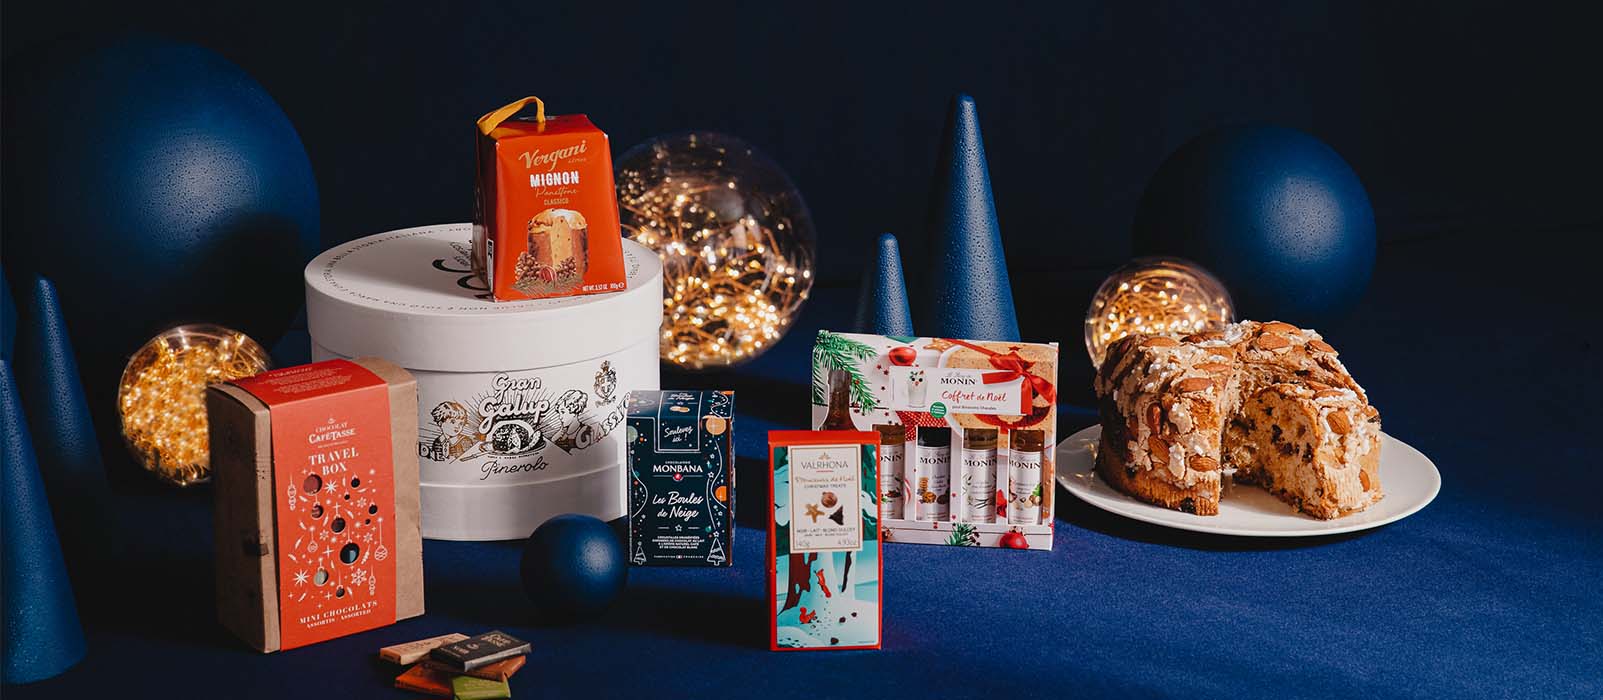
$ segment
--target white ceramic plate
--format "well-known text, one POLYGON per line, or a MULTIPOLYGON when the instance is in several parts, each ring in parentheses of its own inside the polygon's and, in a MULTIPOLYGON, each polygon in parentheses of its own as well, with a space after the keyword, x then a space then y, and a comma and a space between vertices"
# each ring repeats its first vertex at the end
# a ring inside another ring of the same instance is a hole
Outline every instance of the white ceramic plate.
POLYGON ((1114 489, 1094 474, 1095 452, 1101 426, 1091 426, 1063 440, 1057 448, 1057 480, 1072 494, 1095 507, 1141 521, 1183 530, 1225 535, 1263 537, 1295 537, 1329 535, 1363 530, 1391 523, 1417 512, 1431 502, 1440 490, 1441 478, 1434 464, 1423 454, 1403 442, 1382 433, 1380 476, 1385 497, 1364 511, 1328 521, 1316 519, 1296 511, 1266 491, 1253 486, 1233 486, 1227 476, 1218 516, 1198 516, 1140 502, 1114 489))

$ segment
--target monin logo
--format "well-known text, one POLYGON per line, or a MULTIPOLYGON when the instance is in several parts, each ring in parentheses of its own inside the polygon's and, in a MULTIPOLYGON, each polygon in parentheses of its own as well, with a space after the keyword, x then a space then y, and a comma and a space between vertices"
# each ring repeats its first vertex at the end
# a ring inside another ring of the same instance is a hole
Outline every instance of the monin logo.
POLYGON ((974 377, 962 375, 949 375, 940 376, 940 383, 943 385, 976 385, 980 382, 974 377))

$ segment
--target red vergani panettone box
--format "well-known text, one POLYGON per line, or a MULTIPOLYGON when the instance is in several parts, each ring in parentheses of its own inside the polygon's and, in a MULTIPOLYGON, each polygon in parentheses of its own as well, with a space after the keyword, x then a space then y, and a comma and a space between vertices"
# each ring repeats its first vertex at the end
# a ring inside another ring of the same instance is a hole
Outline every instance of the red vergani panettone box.
POLYGON ((546 117, 541 100, 530 96, 494 111, 478 120, 474 265, 495 300, 521 300, 620 291, 626 288, 619 221, 608 137, 583 114, 546 117), (537 106, 535 117, 514 116, 531 102, 537 106))

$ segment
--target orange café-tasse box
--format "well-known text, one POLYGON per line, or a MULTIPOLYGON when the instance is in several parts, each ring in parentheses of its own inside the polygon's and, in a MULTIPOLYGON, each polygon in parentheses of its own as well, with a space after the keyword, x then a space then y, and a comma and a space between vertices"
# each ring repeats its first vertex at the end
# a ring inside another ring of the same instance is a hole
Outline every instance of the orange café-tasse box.
POLYGON ((495 300, 518 300, 620 291, 627 288, 608 137, 583 115, 545 116, 543 103, 530 96, 488 114, 478 121, 474 264, 495 300), (535 117, 512 117, 532 102, 538 108, 535 117))

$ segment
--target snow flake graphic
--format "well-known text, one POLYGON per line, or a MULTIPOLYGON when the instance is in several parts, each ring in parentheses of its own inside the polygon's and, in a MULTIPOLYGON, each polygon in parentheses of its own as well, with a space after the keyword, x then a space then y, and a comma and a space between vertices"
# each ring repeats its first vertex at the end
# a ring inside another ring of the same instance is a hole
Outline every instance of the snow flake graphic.
POLYGON ((295 573, 294 578, 294 584, 298 586, 305 585, 308 579, 308 575, 306 571, 302 570, 295 573))
POLYGON ((367 577, 366 569, 356 569, 351 576, 350 583, 354 586, 359 586, 363 584, 367 577))

